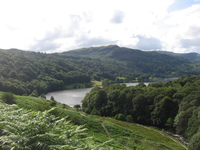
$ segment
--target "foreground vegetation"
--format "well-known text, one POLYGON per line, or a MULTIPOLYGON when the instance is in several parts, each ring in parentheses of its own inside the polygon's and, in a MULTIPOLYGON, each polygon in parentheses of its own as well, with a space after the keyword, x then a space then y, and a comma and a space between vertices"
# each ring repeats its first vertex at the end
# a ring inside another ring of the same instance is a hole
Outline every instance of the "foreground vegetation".
POLYGON ((0 149, 4 150, 15 149, 66 149, 113 149, 142 149, 158 149, 156 150, 171 149, 184 150, 185 146, 176 139, 157 129, 149 127, 142 126, 138 124, 125 122, 110 118, 87 115, 83 112, 51 100, 49 100, 28 96, 19 96, 8 93, 0 92, 0 110, 1 114, 0 121, 0 149), (9 97, 9 105, 4 103, 4 101, 8 100, 9 97))
POLYGON ((44 112, 39 112, 27 111, 23 109, 16 109, 16 107, 10 106, 6 106, 5 104, 1 104, 1 120, 0 125, 1 129, 1 149, 19 149, 23 150, 27 149, 67 149, 65 150, 74 149, 89 149, 90 147, 86 137, 82 132, 85 130, 79 126, 75 126, 69 125, 69 122, 65 118, 59 119, 52 115, 51 114, 52 109, 44 112))

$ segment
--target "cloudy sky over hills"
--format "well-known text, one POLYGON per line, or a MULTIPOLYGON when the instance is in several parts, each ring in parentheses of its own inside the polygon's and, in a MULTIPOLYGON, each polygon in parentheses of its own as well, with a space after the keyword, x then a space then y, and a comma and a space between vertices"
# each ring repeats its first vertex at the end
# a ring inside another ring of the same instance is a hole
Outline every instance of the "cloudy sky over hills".
POLYGON ((4 49, 15 48, 26 50, 46 52, 58 52, 85 47, 100 46, 105 45, 116 44, 120 46, 145 50, 164 50, 178 52, 196 52, 200 53, 200 0, 0 0, 0 48, 4 49))

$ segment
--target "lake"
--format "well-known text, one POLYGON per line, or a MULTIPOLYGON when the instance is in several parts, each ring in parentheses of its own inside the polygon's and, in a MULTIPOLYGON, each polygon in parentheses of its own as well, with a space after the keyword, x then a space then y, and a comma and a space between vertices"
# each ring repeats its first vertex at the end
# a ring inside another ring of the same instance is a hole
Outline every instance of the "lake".
MULTIPOLYGON (((86 93, 90 92, 92 88, 83 88, 81 89, 76 89, 66 90, 51 92, 46 94, 46 98, 49 99, 50 99, 52 95, 56 101, 67 105, 71 107, 72 107, 77 104, 82 105, 81 101, 82 101, 86 94, 86 93)), ((171 81, 179 78, 167 78, 165 79, 159 79, 155 80, 152 82, 144 82, 145 85, 147 85, 154 82, 165 81, 171 81)), ((126 86, 134 86, 140 83, 123 83, 121 84, 126 84, 126 86)))
POLYGON ((81 101, 82 101, 86 94, 86 93, 91 92, 89 91, 93 88, 81 88, 83 89, 78 89, 66 90, 51 92, 46 94, 46 99, 50 99, 52 95, 56 101, 67 105, 71 107, 72 107, 77 104, 80 104, 81 106, 81 101))
MULTIPOLYGON (((82 105, 81 101, 82 101, 86 94, 86 93, 90 92, 92 88, 84 88, 80 89, 76 89, 66 90, 51 92, 46 94, 46 99, 50 99, 52 95, 56 101, 67 105, 71 107, 72 107, 77 104, 82 105)), ((125 84, 128 86, 134 86, 138 84, 139 83, 122 83, 125 84)), ((146 85, 147 85, 150 83, 148 82, 143 83, 146 85)))

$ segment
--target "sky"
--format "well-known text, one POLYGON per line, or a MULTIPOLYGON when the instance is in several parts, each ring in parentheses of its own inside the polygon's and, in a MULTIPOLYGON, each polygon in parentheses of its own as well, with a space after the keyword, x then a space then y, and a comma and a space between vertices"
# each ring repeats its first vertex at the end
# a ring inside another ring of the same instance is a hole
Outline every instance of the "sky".
POLYGON ((178 53, 195 52, 200 53, 200 0, 0 0, 0 48, 3 49, 17 48, 22 50, 46 52, 61 52, 80 48, 100 46, 111 45, 117 45, 121 47, 125 47, 144 50, 157 50, 170 51, 178 53))

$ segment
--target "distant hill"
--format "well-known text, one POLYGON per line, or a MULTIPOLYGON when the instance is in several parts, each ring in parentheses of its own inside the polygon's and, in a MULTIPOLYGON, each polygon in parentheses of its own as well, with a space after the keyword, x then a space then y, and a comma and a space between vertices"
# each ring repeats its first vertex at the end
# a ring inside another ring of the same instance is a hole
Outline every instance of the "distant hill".
POLYGON ((186 63, 190 63, 188 60, 180 58, 180 57, 165 55, 167 54, 162 54, 157 52, 145 51, 134 49, 127 48, 123 47, 120 47, 116 45, 109 45, 111 46, 95 47, 87 48, 74 50, 65 52, 62 53, 64 54, 76 56, 86 57, 93 58, 97 58, 102 60, 111 59, 120 61, 125 62, 133 62, 138 63, 138 61, 140 62, 151 63, 155 63, 155 64, 160 62, 165 63, 175 61, 179 64, 186 63))
POLYGON ((150 76, 158 76, 163 77, 167 75, 175 76, 183 74, 192 73, 192 68, 191 66, 192 62, 186 59, 176 56, 158 53, 158 52, 143 51, 135 49, 126 48, 117 46, 118 45, 111 45, 109 46, 95 47, 79 49, 66 52, 62 53, 62 55, 69 55, 79 57, 83 57, 99 59, 103 61, 110 60, 122 63, 127 67, 137 72, 147 74, 150 76))
POLYGON ((164 51, 155 51, 162 54, 172 55, 173 56, 178 56, 184 58, 185 58, 191 61, 200 62, 200 54, 198 53, 176 53, 164 51))
POLYGON ((188 60, 177 56, 173 56, 156 52, 150 52, 127 48, 114 45, 107 46, 86 48, 59 53, 48 54, 37 52, 24 51, 15 49, 6 50, 0 49, 0 91, 8 91, 20 95, 40 95, 52 91, 66 89, 66 86, 70 86, 74 88, 86 87, 91 86, 91 80, 103 81, 104 83, 123 82, 133 82, 137 81, 142 82, 147 81, 151 78, 158 78, 177 77, 183 75, 193 75, 200 74, 200 66, 194 62, 188 60))

